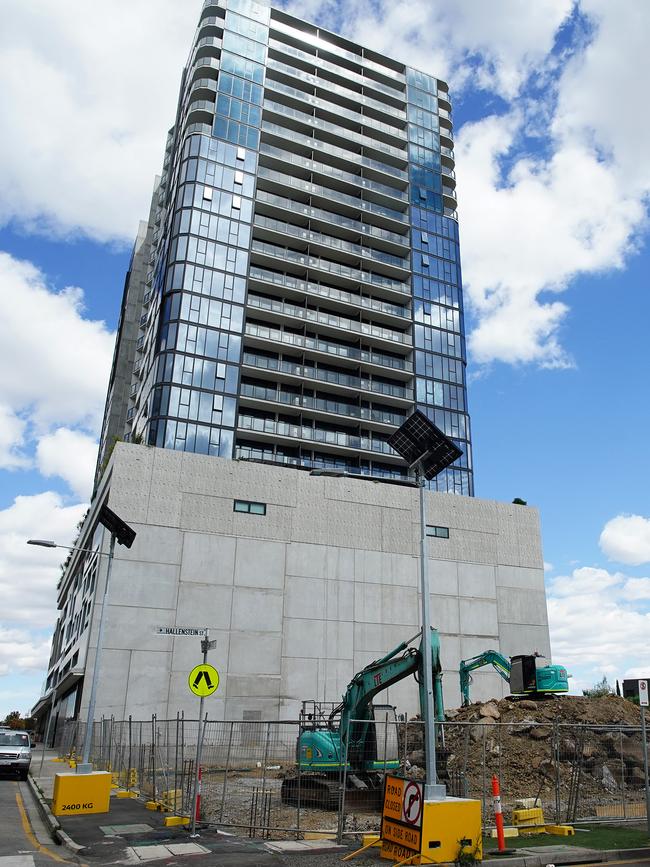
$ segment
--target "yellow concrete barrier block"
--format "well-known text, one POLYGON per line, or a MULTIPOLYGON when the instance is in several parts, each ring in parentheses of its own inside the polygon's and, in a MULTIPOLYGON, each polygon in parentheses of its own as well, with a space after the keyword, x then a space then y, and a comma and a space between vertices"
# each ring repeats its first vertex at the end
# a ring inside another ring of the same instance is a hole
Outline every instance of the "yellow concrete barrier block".
POLYGON ((545 825, 543 811, 541 808, 533 808, 531 809, 515 809, 512 814, 513 820, 513 825, 517 826, 528 825, 526 826, 537 825, 545 825))
POLYGON ((377 834, 364 834, 362 838, 362 843, 363 847, 370 846, 381 846, 381 837, 377 834))
POLYGON ((76 815, 108 812, 110 808, 111 776, 106 772, 98 771, 87 774, 79 774, 71 772, 63 772, 55 774, 54 787, 52 803, 52 811, 55 816, 70 815, 76 815))
POLYGON ((138 793, 133 791, 122 790, 118 790, 115 794, 118 799, 138 798, 138 793))
POLYGON ((167 827, 180 826, 189 825, 191 820, 190 817, 176 816, 168 816, 164 818, 164 825, 167 827))
MULTIPOLYGON (((519 829, 515 827, 504 827, 504 837, 509 838, 519 837, 519 829)), ((499 836, 496 829, 491 829, 491 837, 495 839, 499 836)))
POLYGON ((565 836, 570 836, 575 835, 575 830, 572 826, 568 825, 546 825, 546 832, 552 835, 565 836))
POLYGON ((304 840, 335 840, 337 835, 333 832, 330 833, 326 832, 306 832, 302 835, 304 840))

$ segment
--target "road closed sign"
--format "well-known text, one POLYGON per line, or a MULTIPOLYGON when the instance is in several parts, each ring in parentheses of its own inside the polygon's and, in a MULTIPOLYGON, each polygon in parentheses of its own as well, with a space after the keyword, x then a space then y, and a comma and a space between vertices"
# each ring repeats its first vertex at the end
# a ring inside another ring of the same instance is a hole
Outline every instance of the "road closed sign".
POLYGON ((385 787, 381 834, 382 840, 382 851, 394 857, 404 852, 413 854, 421 852, 421 833, 424 798, 423 785, 418 782, 388 775, 385 779, 385 787))
POLYGON ((648 680, 638 680, 639 692, 639 702, 640 706, 645 707, 649 706, 649 697, 648 680))

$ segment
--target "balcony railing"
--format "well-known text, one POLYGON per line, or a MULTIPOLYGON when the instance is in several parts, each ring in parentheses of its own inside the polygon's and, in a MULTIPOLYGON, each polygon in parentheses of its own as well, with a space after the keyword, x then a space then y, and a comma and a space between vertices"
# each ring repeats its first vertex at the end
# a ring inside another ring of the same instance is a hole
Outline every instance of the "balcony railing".
POLYGON ((244 364, 258 369, 271 370, 305 379, 309 379, 349 388, 356 390, 361 390, 403 400, 411 401, 414 397, 412 388, 374 380, 370 378, 356 376, 320 368, 307 364, 303 365, 265 356, 260 356, 250 352, 244 352, 243 360, 244 364))
MULTIPOLYGON (((247 335, 340 357, 412 373, 413 367, 411 362, 404 359, 330 342, 322 338, 315 338, 284 331, 264 325, 247 322, 244 330, 247 335)), ((260 309, 273 309, 277 307, 278 312, 304 320, 341 328, 347 330, 345 325, 349 320, 277 302, 272 302, 268 299, 260 299, 254 296, 256 301, 249 302, 250 306, 260 309)), ((349 330, 369 336, 368 331, 385 330, 352 321, 355 328, 349 330)))
POLYGON ((382 313, 410 320, 411 314, 409 309, 370 297, 348 292, 325 284, 302 280, 288 274, 282 274, 251 265, 249 272, 249 279, 265 283, 278 285, 301 292, 307 295, 315 295, 382 313))
POLYGON ((270 419, 264 419, 240 414, 237 426, 239 430, 251 431, 309 441, 358 450, 375 452, 395 457, 399 457, 387 442, 372 437, 351 435, 342 432, 325 430, 304 425, 295 425, 270 419))
POLYGON ((268 401, 298 408, 343 416, 369 422, 399 426, 403 423, 406 414, 359 406, 338 401, 285 392, 273 386, 265 387, 242 382, 240 389, 240 395, 251 399, 268 401))

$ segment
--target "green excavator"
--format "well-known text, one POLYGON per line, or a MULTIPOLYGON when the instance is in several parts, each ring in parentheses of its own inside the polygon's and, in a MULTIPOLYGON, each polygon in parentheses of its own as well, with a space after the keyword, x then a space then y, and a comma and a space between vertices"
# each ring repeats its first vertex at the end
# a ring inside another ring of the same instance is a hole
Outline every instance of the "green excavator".
POLYGON ((569 689, 567 669, 560 665, 538 666, 538 660, 542 658, 537 654, 524 654, 514 655, 509 659, 497 651, 488 650, 470 659, 461 661, 459 666, 460 678, 460 688, 463 707, 470 704, 471 671, 490 664, 509 685, 512 696, 540 697, 555 694, 567 693, 569 689))
MULTIPOLYGON (((328 714, 323 713, 323 703, 304 702, 301 717, 301 730, 296 749, 297 775, 284 778, 281 790, 282 802, 289 804, 300 804, 325 809, 338 809, 341 780, 344 775, 347 791, 363 796, 356 799, 367 803, 381 796, 384 774, 399 769, 395 708, 389 705, 373 705, 373 698, 380 692, 413 674, 419 686, 421 715, 423 719, 426 705, 426 694, 423 676, 423 652, 431 652, 435 719, 440 722, 444 719, 439 637, 436 630, 431 629, 429 648, 410 646, 421 633, 402 643, 380 659, 372 662, 354 676, 348 686, 340 704, 332 707, 328 714)), ((437 726, 438 741, 437 756, 443 757, 442 728, 437 726)), ((439 774, 444 776, 444 762, 439 760, 439 774)))

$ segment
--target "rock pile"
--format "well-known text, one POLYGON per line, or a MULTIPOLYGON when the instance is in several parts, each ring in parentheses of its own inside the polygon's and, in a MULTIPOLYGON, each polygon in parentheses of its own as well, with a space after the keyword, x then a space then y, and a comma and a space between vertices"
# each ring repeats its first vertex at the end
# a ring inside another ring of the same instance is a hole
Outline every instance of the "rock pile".
MULTIPOLYGON (((447 712, 444 729, 445 747, 439 752, 441 769, 447 771, 449 784, 456 794, 466 793, 470 797, 489 797, 492 773, 499 777, 504 804, 513 803, 515 799, 538 796, 549 805, 554 804, 558 793, 563 805, 578 787, 579 813, 588 814, 600 802, 640 799, 643 782, 643 756, 639 724, 639 709, 629 702, 617 696, 594 698, 564 696, 543 701, 504 699, 472 704, 468 707, 447 712)), ((406 728, 406 743, 402 740, 402 755, 407 754, 406 774, 415 778, 424 778, 423 725, 418 721, 410 721, 406 728)))

